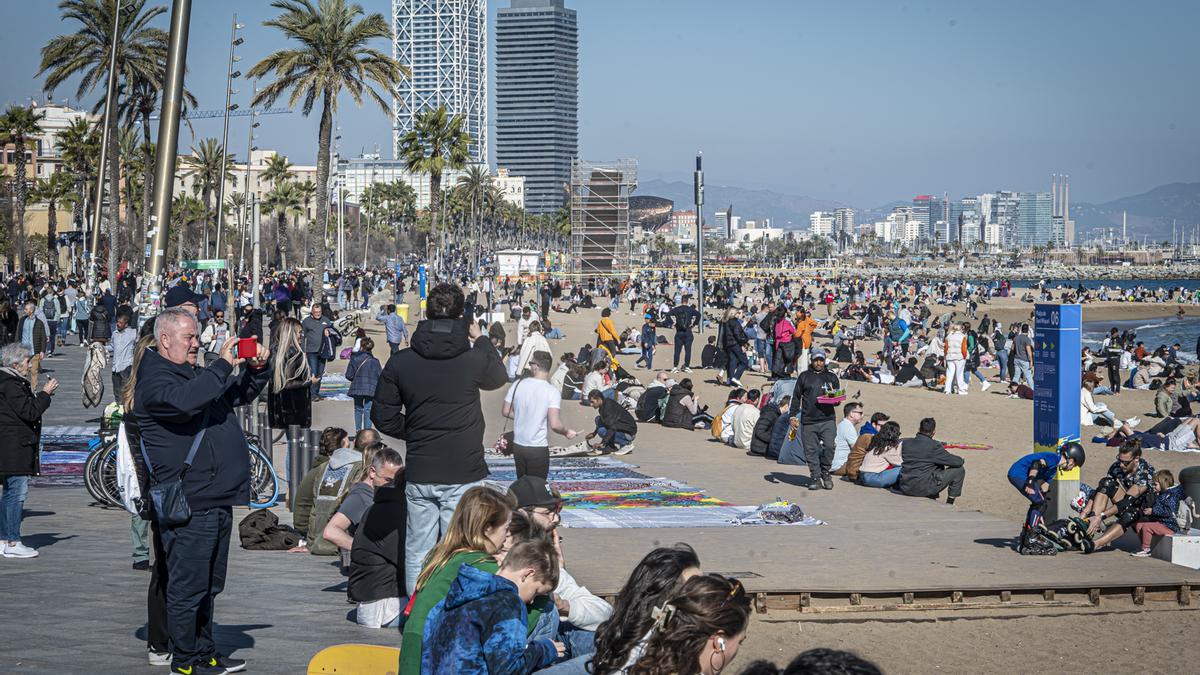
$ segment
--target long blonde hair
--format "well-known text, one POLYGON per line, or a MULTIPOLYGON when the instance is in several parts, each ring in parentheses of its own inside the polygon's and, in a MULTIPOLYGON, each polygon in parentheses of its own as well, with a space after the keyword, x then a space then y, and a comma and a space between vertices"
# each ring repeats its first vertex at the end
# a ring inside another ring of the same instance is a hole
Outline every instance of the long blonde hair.
POLYGON ((456 507, 444 536, 427 556, 416 584, 417 591, 456 554, 475 551, 491 555, 496 553, 495 546, 486 538, 486 531, 505 526, 516 506, 515 498, 485 486, 476 486, 466 491, 456 507))
POLYGON ((123 389, 120 393, 122 407, 127 415, 133 408, 135 390, 137 383, 139 366, 146 351, 155 344, 155 338, 152 332, 141 337, 135 344, 134 352, 130 374, 123 389))
POLYGON ((294 318, 286 317, 280 323, 277 333, 276 342, 278 346, 271 354, 272 377, 270 385, 271 391, 277 393, 281 391, 289 384, 310 379, 311 373, 304 353, 297 345, 302 337, 302 324, 294 318))

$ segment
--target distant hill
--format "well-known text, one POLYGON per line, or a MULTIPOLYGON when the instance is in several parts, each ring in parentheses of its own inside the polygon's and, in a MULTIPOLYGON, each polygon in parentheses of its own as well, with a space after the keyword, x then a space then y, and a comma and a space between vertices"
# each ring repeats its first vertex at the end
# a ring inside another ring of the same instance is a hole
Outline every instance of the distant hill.
MULTIPOLYGON (((716 211, 724 209, 732 204, 734 214, 745 219, 771 218, 773 226, 794 229, 808 229, 810 212, 821 210, 828 211, 846 206, 842 203, 803 196, 784 194, 768 190, 758 190, 729 186, 722 186, 707 181, 705 188, 705 198, 704 211, 706 223, 712 223, 716 211)), ((690 182, 674 181, 670 182, 654 179, 640 183, 635 194, 661 197, 673 201, 676 209, 686 210, 694 208, 693 186, 690 182)))
POLYGON ((1128 213, 1128 227, 1130 238, 1148 236, 1155 240, 1170 240, 1173 218, 1181 229, 1186 230, 1200 223, 1200 183, 1171 183, 1134 196, 1125 197, 1101 204, 1071 203, 1071 214, 1076 223, 1077 232, 1086 232, 1094 229, 1121 228, 1123 211, 1128 213))

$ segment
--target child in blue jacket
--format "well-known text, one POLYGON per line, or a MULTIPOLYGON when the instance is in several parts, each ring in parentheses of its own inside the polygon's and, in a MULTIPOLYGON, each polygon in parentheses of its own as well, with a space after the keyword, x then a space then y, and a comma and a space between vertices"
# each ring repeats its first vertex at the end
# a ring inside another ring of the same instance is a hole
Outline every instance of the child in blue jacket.
POLYGON ((559 559, 548 537, 518 543, 509 550, 497 574, 493 575, 468 565, 462 567, 447 596, 430 611, 426 620, 421 658, 421 672, 430 675, 454 674, 523 675, 549 666, 564 653, 564 646, 547 638, 527 642, 527 604, 538 596, 551 593, 558 583, 559 559))

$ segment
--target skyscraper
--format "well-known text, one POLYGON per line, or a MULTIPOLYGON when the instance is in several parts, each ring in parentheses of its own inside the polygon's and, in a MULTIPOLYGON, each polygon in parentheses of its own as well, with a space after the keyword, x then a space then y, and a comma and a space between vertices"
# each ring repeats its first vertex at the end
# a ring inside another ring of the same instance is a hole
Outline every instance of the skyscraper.
POLYGON ((450 114, 464 116, 464 129, 475 141, 470 150, 470 162, 486 165, 488 161, 487 0, 392 0, 393 56, 412 70, 411 77, 402 79, 393 102, 393 157, 397 154, 400 137, 413 129, 415 118, 423 111, 444 105, 450 114))
POLYGON ((1040 193, 1020 193, 1017 208, 1017 229, 1020 247, 1042 246, 1053 243, 1052 216, 1052 201, 1050 193, 1042 192, 1040 193))
POLYGON ((530 213, 554 212, 566 202, 566 187, 570 180, 572 160, 578 155, 578 35, 575 10, 564 8, 564 0, 512 0, 511 7, 498 9, 496 24, 496 163, 514 175, 526 176, 526 204, 530 213))

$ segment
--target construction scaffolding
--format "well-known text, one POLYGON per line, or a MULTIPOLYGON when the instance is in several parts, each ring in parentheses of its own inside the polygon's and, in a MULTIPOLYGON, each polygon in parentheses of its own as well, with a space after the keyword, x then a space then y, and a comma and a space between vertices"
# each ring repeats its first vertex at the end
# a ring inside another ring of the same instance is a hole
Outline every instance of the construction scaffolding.
POLYGON ((590 162, 576 159, 572 162, 571 185, 571 268, 573 273, 589 276, 608 276, 627 273, 630 268, 630 241, 629 198, 637 186, 637 160, 627 159, 604 163, 590 162))

